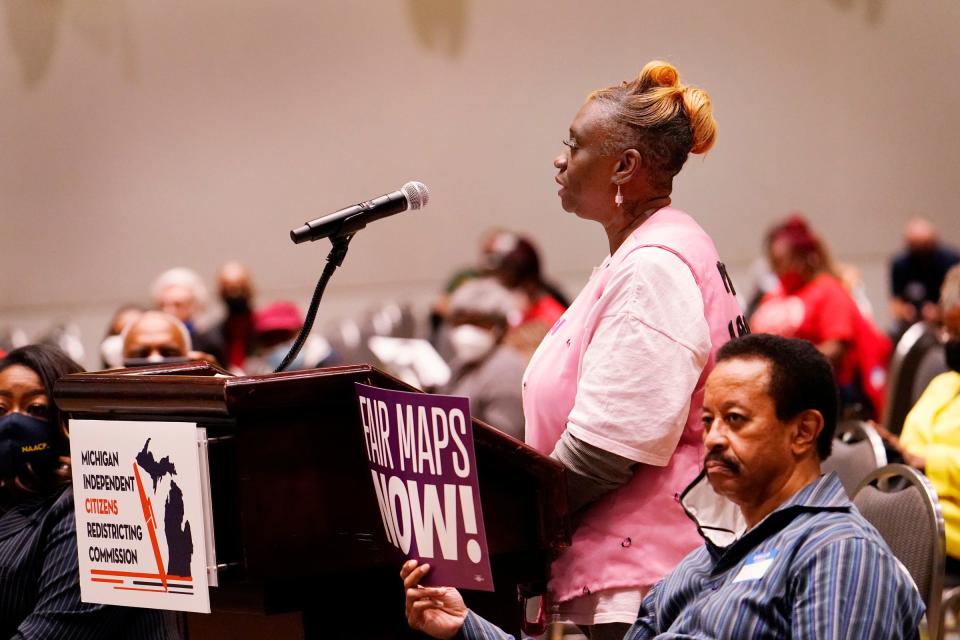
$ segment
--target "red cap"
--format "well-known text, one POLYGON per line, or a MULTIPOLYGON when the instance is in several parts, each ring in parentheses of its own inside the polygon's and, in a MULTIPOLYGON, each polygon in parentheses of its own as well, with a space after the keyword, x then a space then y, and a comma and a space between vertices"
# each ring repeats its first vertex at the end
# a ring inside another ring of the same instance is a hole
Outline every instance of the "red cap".
POLYGON ((285 301, 279 301, 270 304, 256 311, 254 315, 254 329, 259 334, 280 330, 299 330, 303 324, 303 318, 296 304, 285 301))

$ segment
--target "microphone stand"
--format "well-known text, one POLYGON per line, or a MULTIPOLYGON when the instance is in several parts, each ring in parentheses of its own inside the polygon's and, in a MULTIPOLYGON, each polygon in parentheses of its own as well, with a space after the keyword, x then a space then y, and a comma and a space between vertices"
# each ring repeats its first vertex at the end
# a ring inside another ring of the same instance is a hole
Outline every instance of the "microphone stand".
POLYGON ((349 244, 355 233, 342 234, 330 237, 332 246, 326 258, 327 263, 317 283, 302 327, 293 344, 281 363, 276 369, 275 374, 284 371, 297 357, 314 324, 318 307, 327 284, 336 269, 341 266, 348 250, 349 244))

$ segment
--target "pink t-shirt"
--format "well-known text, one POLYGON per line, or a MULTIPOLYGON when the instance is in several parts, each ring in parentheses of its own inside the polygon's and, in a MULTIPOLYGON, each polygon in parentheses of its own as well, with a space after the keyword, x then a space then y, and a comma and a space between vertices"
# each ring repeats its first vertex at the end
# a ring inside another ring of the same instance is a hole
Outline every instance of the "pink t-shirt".
POLYGON ((607 590, 650 587, 702 541, 677 501, 681 491, 698 473, 702 457, 700 414, 704 379, 712 366, 715 351, 734 332, 740 311, 708 235, 682 211, 668 208, 656 212, 605 260, 535 352, 524 377, 524 409, 528 444, 549 455, 565 429, 588 443, 642 463, 631 480, 588 507, 568 547, 553 564, 549 589, 555 603, 607 590))

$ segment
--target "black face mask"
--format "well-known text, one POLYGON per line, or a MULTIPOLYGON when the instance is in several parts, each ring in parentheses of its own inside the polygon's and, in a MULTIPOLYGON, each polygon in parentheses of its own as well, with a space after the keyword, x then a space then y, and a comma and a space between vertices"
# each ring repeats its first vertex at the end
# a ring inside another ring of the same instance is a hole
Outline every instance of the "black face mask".
POLYGON ((235 315, 245 313, 250 311, 250 298, 243 296, 224 296, 223 301, 230 315, 235 315))
POLYGON ((52 467, 57 457, 54 440, 55 430, 48 421, 19 413, 12 413, 0 418, 0 476, 14 476, 29 462, 35 469, 52 467))
POLYGON ((921 249, 911 249, 909 252, 910 258, 914 261, 924 263, 933 261, 935 254, 934 248, 923 248, 921 249))
POLYGON ((960 339, 954 339, 944 342, 944 352, 947 366, 952 370, 956 372, 960 372, 960 339))

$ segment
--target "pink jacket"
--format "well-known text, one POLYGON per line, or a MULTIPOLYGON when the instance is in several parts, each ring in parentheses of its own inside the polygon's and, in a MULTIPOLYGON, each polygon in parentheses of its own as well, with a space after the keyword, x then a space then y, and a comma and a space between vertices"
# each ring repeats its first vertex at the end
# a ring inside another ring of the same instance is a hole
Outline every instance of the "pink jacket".
POLYGON ((685 555, 703 542, 678 502, 680 493, 698 473, 702 462, 702 434, 701 413, 705 378, 713 367, 716 350, 733 335, 743 332, 739 306, 711 239, 693 219, 682 211, 667 208, 659 210, 638 228, 610 258, 610 268, 595 271, 590 280, 539 347, 524 376, 524 407, 527 443, 548 456, 564 430, 576 396, 581 364, 605 305, 600 300, 613 268, 639 247, 657 246, 675 254, 688 266, 701 291, 711 342, 710 355, 693 392, 686 424, 675 451, 665 467, 640 464, 633 478, 589 507, 574 534, 572 544, 553 563, 549 590, 556 603, 601 590, 651 586, 676 566, 685 555))

